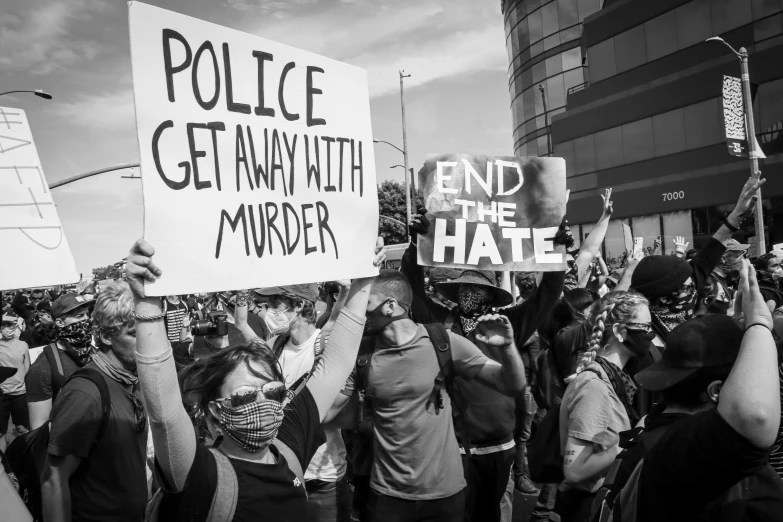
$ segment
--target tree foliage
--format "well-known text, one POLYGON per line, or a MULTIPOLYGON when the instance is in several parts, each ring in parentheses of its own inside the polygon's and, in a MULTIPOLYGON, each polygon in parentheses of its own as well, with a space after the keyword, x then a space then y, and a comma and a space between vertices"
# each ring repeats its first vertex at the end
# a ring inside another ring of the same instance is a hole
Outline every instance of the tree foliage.
MULTIPOLYGON (((405 188, 404 184, 391 180, 384 180, 378 187, 378 202, 380 215, 392 218, 404 223, 406 222, 406 211, 405 188)), ((386 245, 404 243, 407 238, 405 227, 387 220, 379 219, 379 236, 383 237, 386 245)))

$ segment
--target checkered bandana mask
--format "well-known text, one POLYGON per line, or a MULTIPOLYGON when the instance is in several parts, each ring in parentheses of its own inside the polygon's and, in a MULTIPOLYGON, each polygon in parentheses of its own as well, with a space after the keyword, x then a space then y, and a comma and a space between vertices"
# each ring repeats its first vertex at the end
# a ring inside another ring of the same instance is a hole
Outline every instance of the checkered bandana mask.
POLYGON ((266 399, 259 402, 254 402, 236 407, 226 406, 219 402, 215 402, 220 412, 220 425, 227 435, 245 450, 251 452, 257 452, 267 448, 277 434, 279 428, 284 418, 283 405, 276 401, 266 399))

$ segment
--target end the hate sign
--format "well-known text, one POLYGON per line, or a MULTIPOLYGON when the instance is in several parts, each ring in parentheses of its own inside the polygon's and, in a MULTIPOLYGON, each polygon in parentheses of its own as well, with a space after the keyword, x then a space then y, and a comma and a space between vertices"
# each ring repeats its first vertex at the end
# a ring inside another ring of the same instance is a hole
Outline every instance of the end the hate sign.
POLYGON ((366 74, 365 70, 258 37, 137 2, 129 2, 129 15, 134 94, 144 196, 144 236, 156 249, 155 260, 165 273, 149 290, 151 296, 292 284, 376 275, 372 262, 378 218, 374 155, 366 74))
POLYGON ((566 269, 565 248, 552 242, 566 210, 566 185, 565 160, 561 158, 503 157, 460 154, 429 154, 418 175, 430 224, 428 235, 418 235, 418 263, 425 266, 443 266, 468 269, 529 271, 557 271, 566 269))

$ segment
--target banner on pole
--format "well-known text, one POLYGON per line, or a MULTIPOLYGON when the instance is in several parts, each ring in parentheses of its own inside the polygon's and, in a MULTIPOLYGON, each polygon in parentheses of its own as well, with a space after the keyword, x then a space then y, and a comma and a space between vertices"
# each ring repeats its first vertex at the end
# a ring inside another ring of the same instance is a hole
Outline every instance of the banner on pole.
POLYGON ((43 171, 25 111, 16 108, 0 107, 0 241, 3 245, 3 254, 0 258, 0 290, 49 286, 74 283, 80 278, 43 171))
MULTIPOLYGON (((746 119, 743 98, 741 79, 736 77, 724 76, 722 94, 725 133, 729 154, 738 157, 749 157, 749 148, 746 130, 746 119)), ((754 144, 753 158, 760 159, 767 158, 756 140, 755 133, 751 132, 754 144)))
POLYGON ((552 242, 565 213, 566 201, 565 160, 561 158, 501 157, 460 154, 434 155, 430 154, 419 174, 419 184, 430 223, 428 235, 418 235, 418 263, 425 266, 443 266, 468 269, 529 271, 557 271, 566 269, 565 248, 552 242))
POLYGON ((284 285, 376 275, 372 262, 378 220, 377 197, 369 100, 365 70, 241 32, 137 2, 128 3, 134 92, 144 203, 144 236, 153 246, 163 276, 148 289, 151 296, 284 285))

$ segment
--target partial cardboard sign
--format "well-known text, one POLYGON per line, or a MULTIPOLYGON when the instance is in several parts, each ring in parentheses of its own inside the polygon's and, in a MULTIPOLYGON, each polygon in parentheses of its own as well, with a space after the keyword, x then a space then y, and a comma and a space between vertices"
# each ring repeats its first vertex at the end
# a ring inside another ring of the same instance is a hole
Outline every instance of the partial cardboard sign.
POLYGON ((3 246, 4 255, 0 256, 0 290, 51 286, 76 282, 79 278, 74 260, 43 170, 25 111, 16 108, 0 107, 0 242, 3 246))
POLYGON ((378 218, 375 167, 366 72, 362 69, 252 35, 137 2, 128 3, 134 91, 144 202, 144 237, 156 248, 155 261, 164 274, 147 289, 150 295, 195 293, 371 276, 378 272, 372 265, 378 218))
POLYGON ((566 201, 565 160, 561 158, 503 157, 463 154, 429 154, 419 174, 419 186, 423 195, 430 225, 428 235, 418 235, 418 263, 425 266, 443 266, 467 269, 528 271, 557 271, 566 269, 565 248, 552 242, 565 213, 566 201))

